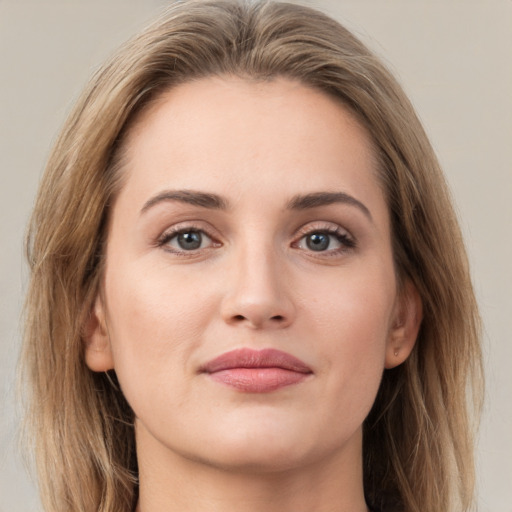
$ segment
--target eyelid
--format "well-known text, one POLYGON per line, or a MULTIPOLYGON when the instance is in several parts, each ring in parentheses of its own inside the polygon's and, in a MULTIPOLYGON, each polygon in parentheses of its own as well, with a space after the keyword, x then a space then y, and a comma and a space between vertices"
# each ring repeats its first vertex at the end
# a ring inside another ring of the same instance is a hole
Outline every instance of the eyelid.
MULTIPOLYGON (((188 221, 183 221, 171 226, 163 231, 156 239, 154 245, 165 249, 172 254, 187 256, 193 256, 213 248, 219 247, 223 245, 215 229, 201 221, 188 221), (164 247, 172 238, 188 231, 196 231, 201 233, 210 239, 211 243, 209 246, 193 250, 183 250, 170 248, 170 246, 164 247)), ((337 255, 355 248, 357 244, 356 238, 352 235, 350 231, 336 223, 327 221, 318 221, 314 222, 310 222, 298 228, 296 234, 293 239, 291 246, 312 253, 315 252, 297 246, 304 237, 316 232, 323 232, 337 237, 342 246, 334 249, 328 249, 324 251, 319 251, 314 255, 317 257, 325 257, 329 255, 337 255)))
POLYGON ((156 240, 155 245, 163 248, 174 254, 191 256, 214 247, 219 247, 223 244, 217 239, 220 238, 213 233, 214 230, 205 226, 204 223, 195 221, 182 221, 168 228, 161 233, 156 240), (184 233, 194 231, 201 233, 211 240, 212 244, 208 247, 201 248, 194 250, 189 250, 171 249, 170 246, 165 247, 169 241, 181 233, 184 233))
POLYGON ((353 249, 357 247, 357 241, 350 231, 336 223, 324 221, 320 222, 311 222, 300 227, 294 240, 292 247, 298 248, 307 252, 314 253, 314 257, 322 257, 335 256, 353 249), (316 252, 298 247, 298 245, 303 238, 317 232, 323 232, 333 236, 337 236, 343 247, 316 252))
POLYGON ((344 234, 349 238, 355 241, 355 238, 348 229, 345 228, 336 223, 327 221, 322 221, 318 222, 310 222, 302 226, 297 230, 297 234, 296 238, 310 234, 314 232, 321 231, 334 234, 344 234))

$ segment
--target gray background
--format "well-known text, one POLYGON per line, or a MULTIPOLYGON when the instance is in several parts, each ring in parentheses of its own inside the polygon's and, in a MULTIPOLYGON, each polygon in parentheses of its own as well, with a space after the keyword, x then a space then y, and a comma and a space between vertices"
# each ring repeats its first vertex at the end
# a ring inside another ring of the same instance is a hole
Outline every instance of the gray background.
MULTIPOLYGON (((478 449, 479 505, 480 512, 512 512, 512 298, 512 0, 367 0, 353 1, 319 0, 308 2, 341 20, 383 57, 398 76, 418 110, 443 165, 455 197, 470 256, 475 285, 485 323, 484 347, 487 373, 487 398, 478 449)), ((0 310, 0 511, 24 512, 38 510, 35 486, 24 471, 16 444, 17 418, 14 390, 14 376, 20 338, 19 318, 26 279, 22 249, 23 234, 45 160, 57 132, 71 106, 92 71, 128 36, 143 27, 165 2, 159 0, 0 0, 0 310)))

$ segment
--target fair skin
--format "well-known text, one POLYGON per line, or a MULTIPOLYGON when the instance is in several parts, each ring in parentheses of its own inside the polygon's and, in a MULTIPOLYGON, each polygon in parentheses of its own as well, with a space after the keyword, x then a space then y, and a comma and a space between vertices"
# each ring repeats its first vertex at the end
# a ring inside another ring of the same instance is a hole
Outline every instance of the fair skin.
POLYGON ((362 424, 374 401, 384 369, 403 363, 412 349, 421 317, 421 304, 413 287, 407 283, 398 294, 392 254, 389 216, 368 134, 349 112, 333 98, 285 78, 262 83, 227 77, 203 79, 179 86, 162 95, 136 122, 126 141, 125 180, 114 205, 109 227, 104 280, 87 329, 86 362, 93 371, 115 370, 124 393, 134 412, 140 479, 139 511, 366 512, 362 483, 362 424), (204 370, 212 360, 238 349, 276 349, 301 361, 307 371, 253 368, 216 373, 204 370))

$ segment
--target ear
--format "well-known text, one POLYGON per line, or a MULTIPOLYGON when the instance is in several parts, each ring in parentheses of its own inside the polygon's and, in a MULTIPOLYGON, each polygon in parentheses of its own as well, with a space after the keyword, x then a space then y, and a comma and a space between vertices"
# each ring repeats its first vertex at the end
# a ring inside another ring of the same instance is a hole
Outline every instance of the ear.
POLYGON ((397 300, 392 324, 386 349, 385 368, 390 369, 402 364, 409 356, 414 347, 417 337, 423 316, 422 309, 422 302, 419 294, 413 283, 408 279, 403 287, 397 300))
POLYGON ((108 331, 105 319, 106 319, 103 301, 99 294, 96 299, 86 322, 84 339, 85 347, 85 361, 90 370, 97 372, 104 372, 114 368, 114 363, 108 331))

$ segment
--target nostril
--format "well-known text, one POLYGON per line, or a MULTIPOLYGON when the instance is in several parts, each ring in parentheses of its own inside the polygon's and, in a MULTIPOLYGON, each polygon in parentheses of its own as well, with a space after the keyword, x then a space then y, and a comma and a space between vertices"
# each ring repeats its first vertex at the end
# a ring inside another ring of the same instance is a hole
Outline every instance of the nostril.
POLYGON ((242 315, 235 315, 234 318, 235 321, 241 321, 245 320, 245 317, 242 315))
POLYGON ((272 319, 270 320, 281 321, 285 318, 281 315, 277 315, 270 318, 272 319))

